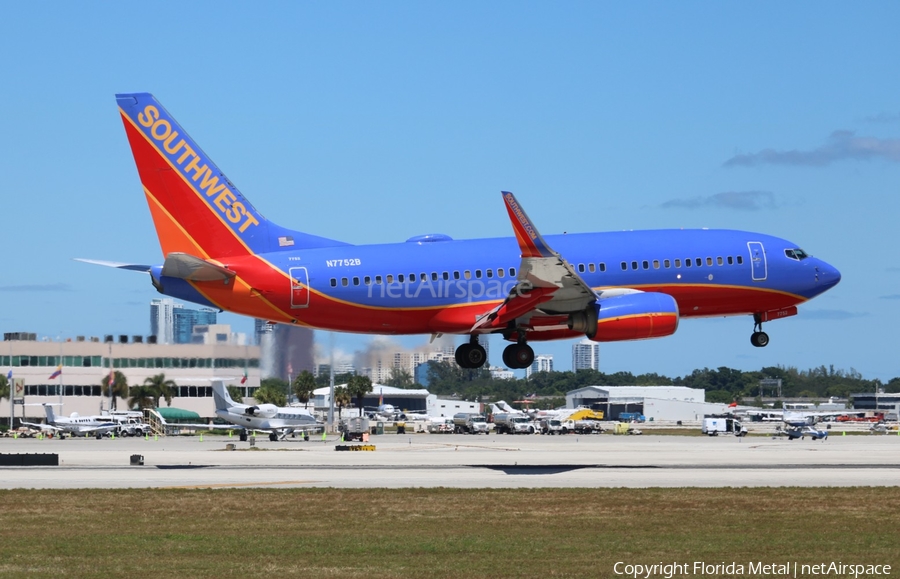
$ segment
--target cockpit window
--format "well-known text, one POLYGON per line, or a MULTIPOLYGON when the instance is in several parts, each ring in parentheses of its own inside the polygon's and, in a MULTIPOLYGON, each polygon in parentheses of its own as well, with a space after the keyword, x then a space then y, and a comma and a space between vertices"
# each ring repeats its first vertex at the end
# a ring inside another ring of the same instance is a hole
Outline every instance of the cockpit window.
POLYGON ((795 248, 791 249, 786 249, 785 254, 788 258, 797 260, 799 261, 805 259, 810 256, 806 252, 799 248, 795 248))

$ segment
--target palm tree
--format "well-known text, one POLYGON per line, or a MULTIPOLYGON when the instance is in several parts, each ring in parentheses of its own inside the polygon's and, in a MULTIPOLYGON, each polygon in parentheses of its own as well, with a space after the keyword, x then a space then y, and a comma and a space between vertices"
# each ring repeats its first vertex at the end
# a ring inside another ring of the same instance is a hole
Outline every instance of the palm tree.
POLYGON ((364 396, 373 391, 373 386, 369 377, 360 375, 355 375, 351 377, 346 386, 349 393, 355 398, 360 411, 360 416, 363 416, 364 402, 364 396))
POLYGON ((339 415, 338 417, 340 422, 341 416, 342 408, 351 404, 351 395, 346 386, 337 386, 334 390, 334 404, 338 406, 339 415))
POLYGON ((156 375, 149 377, 144 380, 144 386, 148 388, 151 396, 155 399, 155 406, 159 407, 160 398, 166 398, 167 406, 171 406, 171 402, 177 388, 177 384, 172 380, 166 380, 164 372, 156 375))
POLYGON ((128 400, 129 408, 135 408, 136 407, 141 410, 154 407, 155 398, 154 397, 155 394, 149 386, 144 385, 140 386, 134 386, 130 388, 130 396, 128 400))
POLYGON ((124 374, 118 371, 114 371, 113 375, 112 394, 110 394, 109 382, 111 377, 107 374, 101 381, 101 394, 106 397, 112 396, 111 405, 111 410, 117 409, 117 400, 120 398, 124 400, 129 397, 130 392, 127 380, 124 374))
POLYGON ((309 372, 304 370, 294 379, 293 386, 293 393, 297 396, 298 400, 306 405, 313 396, 314 391, 317 387, 315 377, 309 372))

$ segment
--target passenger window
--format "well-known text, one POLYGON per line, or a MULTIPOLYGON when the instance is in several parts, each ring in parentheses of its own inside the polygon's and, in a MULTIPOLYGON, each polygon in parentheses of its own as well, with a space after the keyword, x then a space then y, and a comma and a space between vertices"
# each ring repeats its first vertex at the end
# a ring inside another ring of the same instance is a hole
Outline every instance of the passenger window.
POLYGON ((637 270, 638 268, 638 263, 637 261, 633 261, 632 260, 631 265, 632 270, 637 270))
POLYGON ((432 271, 431 276, 432 281, 438 281, 438 274, 437 272, 433 272, 432 271))
POLYGON ((581 264, 578 264, 578 272, 580 273, 584 273, 585 271, 585 267, 583 263, 579 263, 581 264))
POLYGON ((341 282, 344 287, 348 286, 349 285, 349 281, 348 278, 342 278, 341 282))
POLYGON ((381 285, 382 283, 382 276, 378 275, 376 276, 375 277, 375 282, 377 285, 381 285))
POLYGON ((649 268, 649 263, 647 260, 643 260, 642 262, 642 266, 644 270, 650 269, 649 268))
POLYGON ((702 259, 700 258, 696 258, 695 261, 695 263, 697 267, 701 267, 702 265, 702 259))
POLYGON ((510 277, 514 277, 516 276, 516 272, 515 268, 509 268, 509 273, 510 277))
POLYGON ((449 280, 449 272, 445 271, 443 272, 442 273, 442 278, 445 280, 449 280))
POLYGON ((360 281, 359 277, 353 277, 353 285, 356 286, 360 285, 360 281))
POLYGON ((599 264, 599 268, 600 272, 605 272, 606 270, 606 266, 604 262, 602 262, 599 264))
POLYGON ((664 262, 664 267, 667 269, 671 268, 670 267, 670 261, 669 259, 665 259, 664 262))
POLYGON ((712 257, 708 257, 706 258, 707 264, 707 266, 711 266, 713 265, 713 261, 712 257))
POLYGON ((497 271, 497 275, 499 278, 503 278, 504 276, 504 272, 503 268, 498 268, 497 271))
POLYGON ((465 279, 471 279, 471 274, 470 270, 466 270, 465 269, 464 274, 465 279))
POLYGON ((371 285, 371 277, 369 276, 365 276, 364 279, 364 284, 368 286, 369 285, 371 285))
POLYGON ((414 283, 416 280, 417 275, 413 273, 408 275, 407 281, 410 283, 414 283))
POLYGON ((397 277, 398 283, 403 283, 404 281, 404 275, 399 273, 397 277))
POLYGON ((623 261, 622 263, 621 261, 621 268, 623 271, 627 270, 627 263, 623 261))
POLYGON ((392 274, 388 274, 386 277, 386 283, 388 284, 392 284, 393 282, 393 276, 392 274))
POLYGON ((456 280, 460 279, 460 273, 458 270, 454 270, 453 274, 453 278, 456 280))
POLYGON ((486 272, 486 277, 488 278, 492 278, 493 276, 493 270, 491 269, 487 269, 486 272))
POLYGON ((476 269, 478 270, 475 270, 475 278, 480 279, 482 276, 482 272, 480 269, 476 269))
POLYGON ((727 256, 727 261, 728 265, 733 265, 733 257, 731 256, 727 256))
POLYGON ((592 263, 588 264, 589 273, 594 273, 595 271, 595 265, 592 263))
POLYGON ((692 266, 692 262, 691 258, 687 258, 684 262, 686 268, 687 267, 688 268, 692 266))
POLYGON ((659 260, 654 260, 653 263, 653 267, 654 269, 658 269, 660 268, 660 264, 659 260))
POLYGON ((681 261, 680 259, 676 259, 675 258, 674 263, 675 268, 680 268, 681 266, 681 261))
POLYGON ((716 257, 717 265, 721 266, 724 264, 723 259, 721 256, 716 257))
POLYGON ((331 277, 330 282, 331 287, 335 287, 337 286, 337 282, 336 278, 332 278, 331 277))
POLYGON ((743 264, 743 260, 742 256, 738 255, 736 258, 738 266, 743 264))

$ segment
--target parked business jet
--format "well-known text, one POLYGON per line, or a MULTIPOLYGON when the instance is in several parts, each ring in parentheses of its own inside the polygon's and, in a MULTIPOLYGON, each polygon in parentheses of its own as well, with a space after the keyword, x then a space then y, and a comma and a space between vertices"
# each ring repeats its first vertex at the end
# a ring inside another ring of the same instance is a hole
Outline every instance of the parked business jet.
POLYGON ((320 423, 305 409, 289 407, 279 407, 272 404, 261 404, 252 406, 235 402, 229 394, 223 382, 214 380, 212 387, 217 417, 245 429, 240 433, 240 440, 246 440, 247 431, 261 431, 268 432, 270 440, 274 441, 285 438, 289 434, 297 432, 307 433, 320 430, 325 426, 320 423))
POLYGON ((100 264, 148 273, 155 288, 165 295, 274 322, 345 332, 380 334, 459 334, 471 336, 455 353, 461 367, 474 368, 484 365, 487 352, 477 341, 480 334, 498 333, 511 343, 502 353, 505 365, 520 369, 532 364, 535 354, 528 342, 583 337, 600 342, 661 337, 674 334, 682 317, 750 315, 755 323, 750 343, 761 348, 770 341, 761 324, 797 314, 797 306, 833 287, 842 277, 836 268, 808 254, 791 241, 758 233, 727 230, 652 230, 542 236, 512 192, 501 193, 515 236, 510 238, 455 240, 443 234, 420 235, 396 244, 354 245, 281 227, 260 214, 150 93, 117 94, 118 105, 164 256, 160 266, 92 261, 100 264))
POLYGON ((59 438, 64 438, 66 434, 77 435, 95 435, 99 438, 104 434, 117 430, 121 426, 119 422, 113 420, 108 416, 80 416, 76 413, 72 413, 69 417, 56 417, 51 405, 44 403, 46 418, 46 424, 31 423, 22 421, 22 424, 43 430, 48 430, 59 434, 59 438))

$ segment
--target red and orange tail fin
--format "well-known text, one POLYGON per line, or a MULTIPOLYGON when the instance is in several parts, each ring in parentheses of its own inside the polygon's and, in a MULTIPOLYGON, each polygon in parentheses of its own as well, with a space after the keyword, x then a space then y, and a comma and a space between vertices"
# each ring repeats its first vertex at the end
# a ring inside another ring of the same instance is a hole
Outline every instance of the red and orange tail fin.
POLYGON ((119 108, 164 255, 180 252, 203 258, 217 258, 302 248, 347 245, 340 242, 282 228, 264 218, 218 168, 153 96, 148 93, 116 94, 119 108))

